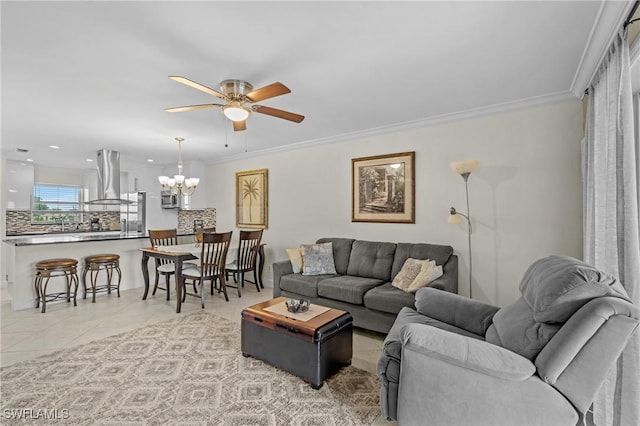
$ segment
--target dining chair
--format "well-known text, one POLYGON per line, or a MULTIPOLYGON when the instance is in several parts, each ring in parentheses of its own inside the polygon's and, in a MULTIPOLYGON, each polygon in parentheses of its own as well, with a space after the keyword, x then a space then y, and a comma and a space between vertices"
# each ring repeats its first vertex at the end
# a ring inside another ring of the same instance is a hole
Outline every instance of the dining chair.
MULTIPOLYGON (((155 279, 155 283, 152 295, 159 289, 167 292, 166 300, 170 300, 170 279, 171 275, 175 275, 175 263, 171 260, 156 258, 155 260, 156 266, 155 279), (160 275, 164 275, 166 278, 166 288, 160 287, 159 284, 159 279, 160 275)), ((152 247, 174 245, 178 245, 177 234, 177 229, 164 229, 160 230, 148 230, 152 247)))
POLYGON ((224 233, 213 233, 203 232, 201 235, 201 246, 200 265, 195 265, 191 263, 186 264, 182 272, 183 278, 183 301, 186 300, 186 294, 201 297, 202 303, 202 308, 204 308, 204 300, 203 295, 197 293, 196 283, 200 284, 200 291, 204 292, 204 281, 209 280, 211 284, 211 294, 214 294, 215 283, 219 282, 218 292, 223 292, 226 301, 229 301, 225 283, 225 270, 226 258, 232 234, 232 231, 224 233), (193 281, 194 293, 187 293, 187 280, 193 281))
MULTIPOLYGON (((196 229, 195 233, 195 237, 196 245, 202 243, 202 239, 203 233, 215 233, 217 228, 213 227, 208 227, 206 228, 200 228, 196 229)), ((185 265, 190 264, 195 265, 197 268, 200 264, 198 260, 190 260, 185 262, 185 265)), ((196 282, 195 280, 193 283, 193 287, 194 293, 197 293, 196 282)))
POLYGON ((195 238, 197 243, 202 243, 202 237, 203 233, 215 233, 216 231, 216 227, 209 227, 205 228, 200 228, 196 230, 196 233, 195 238))
MULTIPOLYGON (((241 297, 241 289, 244 285, 246 272, 253 271, 254 282, 259 293, 260 287, 257 275, 257 254, 260 247, 263 230, 249 231, 245 231, 241 230, 240 232, 238 249, 234 260, 226 265, 226 277, 229 278, 229 273, 233 274, 234 279, 238 293, 238 297, 241 297)), ((230 287, 235 287, 230 285, 230 287)))

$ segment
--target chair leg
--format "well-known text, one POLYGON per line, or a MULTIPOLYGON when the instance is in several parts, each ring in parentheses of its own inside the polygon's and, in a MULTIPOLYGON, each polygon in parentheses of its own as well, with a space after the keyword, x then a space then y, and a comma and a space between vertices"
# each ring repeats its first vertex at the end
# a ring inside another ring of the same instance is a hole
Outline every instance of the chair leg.
POLYGON ((223 276, 219 276, 218 279, 220 283, 220 289, 222 290, 226 301, 228 302, 229 300, 226 287, 226 284, 223 276))
POLYGON ((117 292, 117 296, 120 297, 120 293, 121 275, 121 269, 119 268, 119 264, 116 264, 115 268, 118 274, 117 292))
POLYGON ((165 275, 166 279, 166 300, 169 301, 170 299, 170 274, 167 274, 165 275))
POLYGON ((77 273, 73 273, 71 277, 72 281, 74 284, 74 291, 73 296, 74 306, 77 306, 77 294, 79 285, 77 273))
POLYGON ((82 278, 83 290, 83 299, 86 299, 87 295, 86 277, 88 272, 88 267, 85 265, 83 272, 82 278))
POLYGON ((97 276, 100 270, 99 268, 94 270, 95 269, 91 268, 90 276, 92 288, 92 303, 96 303, 96 286, 97 276))
POLYGON ((255 268, 254 268, 253 272, 254 282, 256 286, 257 291, 260 292, 261 290, 257 277, 257 272, 255 268))
POLYGON ((65 272, 66 290, 66 302, 69 303, 70 301, 70 289, 71 285, 70 280, 70 274, 69 272, 65 272))
POLYGON ((40 288, 40 284, 42 280, 40 273, 37 273, 35 278, 34 281, 34 286, 36 294, 36 308, 38 308, 39 307, 41 298, 40 293, 41 293, 40 288))

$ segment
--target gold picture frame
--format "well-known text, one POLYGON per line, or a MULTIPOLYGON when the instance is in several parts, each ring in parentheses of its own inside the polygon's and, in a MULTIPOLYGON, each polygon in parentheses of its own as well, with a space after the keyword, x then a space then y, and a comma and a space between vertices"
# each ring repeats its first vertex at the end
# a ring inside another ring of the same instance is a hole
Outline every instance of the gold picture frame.
POLYGON ((411 223, 415 223, 415 151, 352 159, 352 222, 411 223))
POLYGON ((268 226, 268 169, 255 170, 236 172, 235 187, 236 215, 236 227, 241 228, 247 228, 266 229, 268 226))

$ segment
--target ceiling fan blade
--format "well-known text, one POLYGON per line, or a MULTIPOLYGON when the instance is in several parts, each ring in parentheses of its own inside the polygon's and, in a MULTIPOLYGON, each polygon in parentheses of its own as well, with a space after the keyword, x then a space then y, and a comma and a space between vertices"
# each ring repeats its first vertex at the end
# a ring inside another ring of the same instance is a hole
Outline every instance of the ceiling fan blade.
POLYGON ((258 102, 267 99, 286 94, 292 92, 285 85, 279 82, 276 82, 271 84, 257 89, 250 92, 245 95, 252 102, 258 102))
POLYGON ((246 130, 246 120, 242 120, 244 121, 234 121, 232 122, 233 124, 234 131, 242 131, 246 130))
POLYGON ((253 111, 264 114, 269 115, 280 118, 299 123, 303 121, 305 117, 301 115, 286 111, 270 107, 258 105, 254 105, 252 108, 253 111))
POLYGON ((217 91, 201 84, 180 76, 169 76, 169 78, 173 80, 189 86, 214 96, 224 99, 226 99, 226 96, 224 94, 217 91))
POLYGON ((167 108, 164 110, 167 112, 180 112, 194 110, 210 108, 224 106, 221 104, 201 104, 199 105, 193 105, 177 107, 167 108))

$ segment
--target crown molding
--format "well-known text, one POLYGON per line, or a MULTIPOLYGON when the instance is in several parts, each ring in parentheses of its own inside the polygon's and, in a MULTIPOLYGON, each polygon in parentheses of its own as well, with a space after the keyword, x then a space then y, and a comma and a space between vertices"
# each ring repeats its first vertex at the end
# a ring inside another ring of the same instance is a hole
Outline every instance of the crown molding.
POLYGON ((329 137, 304 141, 267 149, 225 156, 208 163, 217 164, 238 160, 262 156, 293 150, 369 137, 378 136, 394 132, 399 132, 416 128, 429 127, 452 122, 465 120, 502 113, 520 110, 569 101, 575 101, 579 99, 570 91, 564 91, 538 96, 497 104, 450 113, 374 128, 337 135, 329 137))
POLYGON ((570 90, 580 99, 584 96, 584 93, 590 84, 599 66, 616 36, 621 29, 634 4, 634 1, 603 1, 601 5, 593 25, 579 64, 573 79, 570 90))

